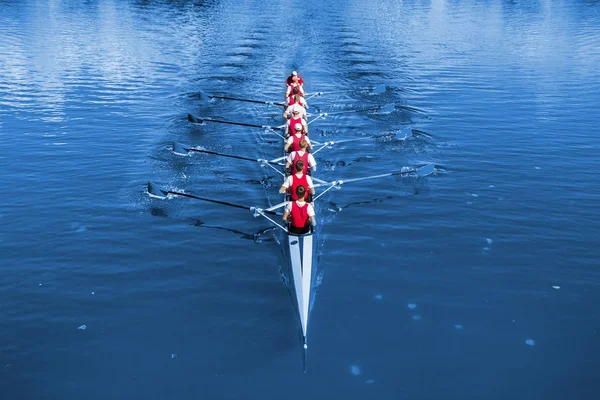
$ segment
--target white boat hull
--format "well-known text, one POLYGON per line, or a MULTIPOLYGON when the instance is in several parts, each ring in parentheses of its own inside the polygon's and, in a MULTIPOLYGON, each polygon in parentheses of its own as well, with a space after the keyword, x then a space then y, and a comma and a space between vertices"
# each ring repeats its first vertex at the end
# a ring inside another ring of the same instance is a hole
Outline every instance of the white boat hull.
POLYGON ((302 235, 287 234, 287 246, 289 256, 295 297, 303 333, 304 344, 306 344, 311 293, 313 261, 313 233, 302 235))

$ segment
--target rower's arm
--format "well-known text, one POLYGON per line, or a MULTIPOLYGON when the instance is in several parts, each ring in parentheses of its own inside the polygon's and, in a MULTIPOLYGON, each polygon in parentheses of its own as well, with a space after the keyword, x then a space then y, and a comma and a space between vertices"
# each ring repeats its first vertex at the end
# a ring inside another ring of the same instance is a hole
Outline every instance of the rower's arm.
POLYGON ((286 211, 285 211, 282 218, 283 220, 283 221, 287 222, 288 221, 288 217, 289 213, 286 211))
POLYGON ((308 159, 310 168, 313 173, 317 171, 317 166, 316 162, 314 158, 315 157, 311 155, 313 154, 309 154, 309 155, 308 159))
POLYGON ((279 191, 281 194, 287 193, 287 191, 290 185, 289 183, 289 179, 286 179, 282 185, 279 191))

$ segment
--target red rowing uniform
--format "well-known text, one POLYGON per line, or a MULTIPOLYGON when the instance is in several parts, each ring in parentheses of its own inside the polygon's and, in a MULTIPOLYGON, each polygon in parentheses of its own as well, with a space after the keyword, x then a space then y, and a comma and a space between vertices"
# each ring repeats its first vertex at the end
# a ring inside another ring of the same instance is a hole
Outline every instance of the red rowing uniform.
MULTIPOLYGON (((294 83, 292 79, 293 76, 291 75, 287 77, 286 81, 286 85, 292 85, 294 83)), ((302 85, 303 85, 303 81, 302 77, 298 75, 298 80, 297 84, 302 85)))
POLYGON ((292 183, 290 189, 291 196, 291 200, 294 201, 298 200, 298 195, 296 194, 296 190, 298 186, 302 185, 308 191, 306 192, 308 195, 309 187, 309 186, 306 173, 301 176, 303 177, 299 177, 295 174, 293 175, 292 176, 292 183))
POLYGON ((309 221, 308 209, 309 203, 304 203, 304 206, 299 206, 297 202, 293 201, 291 205, 291 223, 292 227, 299 229, 307 229, 309 221))
POLYGON ((291 166, 292 170, 292 171, 296 171, 296 165, 297 161, 302 160, 304 163, 304 167, 302 173, 306 175, 309 165, 309 153, 307 152, 303 152, 305 153, 301 156, 298 151, 294 153, 294 158, 291 166))
POLYGON ((302 122, 302 118, 300 117, 296 118, 292 117, 289 120, 289 124, 288 135, 291 135, 295 133, 294 127, 296 123, 300 123, 304 128, 304 124, 302 122))
POLYGON ((300 151, 301 147, 300 146, 300 142, 301 140, 306 138, 307 137, 303 134, 302 134, 299 136, 295 133, 292 135, 291 136, 293 140, 291 147, 291 151, 296 151, 294 152, 300 151))

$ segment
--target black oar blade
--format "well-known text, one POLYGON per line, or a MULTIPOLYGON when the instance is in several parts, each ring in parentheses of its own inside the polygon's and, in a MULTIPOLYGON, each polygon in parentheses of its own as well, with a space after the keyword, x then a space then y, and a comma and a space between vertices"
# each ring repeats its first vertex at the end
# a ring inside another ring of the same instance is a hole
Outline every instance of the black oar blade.
POLYGON ((194 123, 202 124, 204 121, 205 120, 196 117, 188 113, 187 118, 188 121, 194 123))
POLYGON ((382 94, 386 92, 387 90, 387 85, 378 85, 373 88, 373 93, 376 94, 382 94))
POLYGON ((183 155, 187 155, 189 151, 189 147, 183 145, 183 144, 175 142, 173 142, 173 144, 172 151, 176 154, 183 155))
POLYGON ((161 198, 166 198, 166 197, 169 193, 169 191, 163 188, 152 182, 148 182, 148 185, 147 190, 150 195, 161 198))
POLYGON ((435 163, 431 163, 424 166, 417 168, 415 172, 418 177, 423 177, 429 175, 433 173, 435 169, 435 163))

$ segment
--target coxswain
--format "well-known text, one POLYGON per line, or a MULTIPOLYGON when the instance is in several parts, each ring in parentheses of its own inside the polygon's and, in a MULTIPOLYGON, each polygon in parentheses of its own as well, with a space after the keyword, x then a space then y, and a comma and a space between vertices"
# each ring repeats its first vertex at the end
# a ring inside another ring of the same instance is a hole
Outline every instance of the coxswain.
POLYGON ((286 128, 287 135, 291 135, 295 132, 295 128, 296 124, 301 124, 304 135, 308 135, 308 125, 305 119, 304 120, 300 114, 301 112, 301 107, 295 106, 290 117, 287 122, 287 130, 286 128))
POLYGON ((290 96, 292 94, 292 90, 297 87, 299 89, 299 93, 304 96, 303 80, 297 73, 296 71, 293 71, 291 75, 286 79, 286 83, 287 87, 285 96, 286 98, 290 96))
POLYGON ((287 193, 289 188, 290 197, 292 201, 298 200, 298 196, 296 192, 297 187, 301 185, 308 189, 308 194, 313 195, 315 194, 315 191, 313 183, 312 178, 303 172, 304 168, 304 163, 301 159, 296 163, 295 174, 288 176, 282 185, 280 189, 280 193, 287 193))
POLYGON ((306 109, 310 108, 309 107, 307 102, 303 95, 301 95, 299 89, 296 87, 292 89, 292 92, 288 98, 287 96, 286 103, 287 107, 292 106, 295 104, 299 104, 300 105, 306 109))
POLYGON ((300 142, 300 151, 292 151, 288 156, 286 160, 286 168, 296 172, 296 163, 301 160, 302 160, 304 164, 303 169, 303 173, 306 174, 309 166, 312 173, 316 172, 316 167, 317 165, 313 155, 308 152, 308 143, 306 139, 302 139, 300 142))
POLYGON ((301 140, 305 139, 308 145, 308 150, 310 150, 312 146, 308 137, 302 133, 303 129, 302 125, 298 122, 294 127, 295 133, 289 136, 284 146, 284 150, 287 152, 295 151, 299 151, 301 149, 300 144, 301 140))
POLYGON ((314 207, 309 203, 305 201, 306 189, 304 186, 300 185, 296 188, 296 195, 298 196, 298 200, 288 202, 284 210, 283 220, 289 223, 289 232, 293 234, 305 234, 309 232, 312 227, 316 226, 316 221, 314 207))

